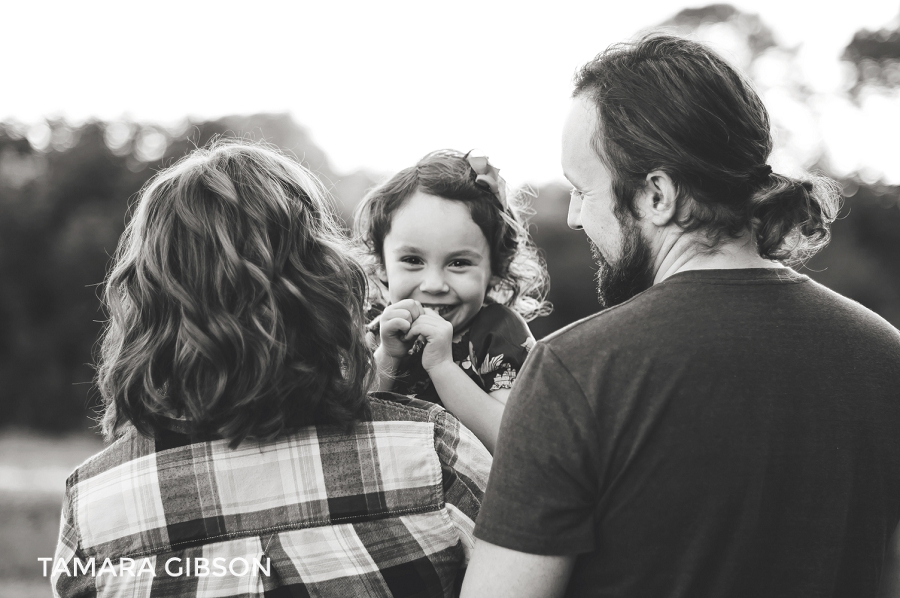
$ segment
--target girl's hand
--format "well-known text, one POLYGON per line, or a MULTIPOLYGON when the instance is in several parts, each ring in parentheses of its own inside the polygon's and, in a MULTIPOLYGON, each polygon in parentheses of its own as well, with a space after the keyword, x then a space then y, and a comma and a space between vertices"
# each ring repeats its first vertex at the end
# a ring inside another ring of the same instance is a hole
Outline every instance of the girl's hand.
POLYGON ((425 370, 429 371, 443 363, 453 363, 451 346, 453 334, 453 325, 433 310, 423 307, 423 314, 414 320, 406 335, 405 340, 412 343, 420 336, 424 338, 426 342, 422 356, 422 364, 425 370))
POLYGON ((417 301, 406 299, 386 307, 381 317, 380 332, 382 348, 392 359, 396 360, 405 357, 415 341, 416 335, 407 340, 408 333, 414 321, 425 313, 425 309, 417 301))

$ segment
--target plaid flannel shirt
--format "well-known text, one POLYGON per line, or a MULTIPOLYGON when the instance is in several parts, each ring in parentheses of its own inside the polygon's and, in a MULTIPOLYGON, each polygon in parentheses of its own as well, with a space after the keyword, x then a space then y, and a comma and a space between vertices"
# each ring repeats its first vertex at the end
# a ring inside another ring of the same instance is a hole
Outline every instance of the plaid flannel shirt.
POLYGON ((69 478, 51 579, 55 596, 210 597, 255 596, 450 596, 456 594, 474 542, 472 532, 487 480, 491 458, 479 441, 440 406, 380 392, 371 398, 372 419, 359 423, 353 435, 325 426, 309 427, 270 442, 246 441, 232 451, 224 440, 198 441, 179 431, 176 419, 153 439, 142 437, 133 428, 109 447, 83 464, 69 478), (90 562, 95 570, 84 572, 90 562))

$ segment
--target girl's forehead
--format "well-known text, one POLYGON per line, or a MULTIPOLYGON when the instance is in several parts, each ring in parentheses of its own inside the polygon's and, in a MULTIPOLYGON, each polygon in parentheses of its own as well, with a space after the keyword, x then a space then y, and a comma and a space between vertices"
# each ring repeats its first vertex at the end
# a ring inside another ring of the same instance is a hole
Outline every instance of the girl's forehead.
POLYGON ((425 250, 441 250, 448 252, 464 250, 487 251, 488 243, 482 231, 472 218, 469 208, 465 203, 416 192, 392 215, 390 231, 385 238, 385 245, 395 249, 402 247, 410 247, 425 250))

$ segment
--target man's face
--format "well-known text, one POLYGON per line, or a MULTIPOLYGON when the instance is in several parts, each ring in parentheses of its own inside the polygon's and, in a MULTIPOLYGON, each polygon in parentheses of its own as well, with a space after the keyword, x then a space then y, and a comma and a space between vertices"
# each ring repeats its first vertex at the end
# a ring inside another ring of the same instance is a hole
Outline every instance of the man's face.
POLYGON ((616 199, 613 194, 611 173, 594 151, 591 142, 597 127, 596 109, 587 98, 579 97, 573 101, 573 105, 564 127, 562 142, 562 165, 565 176, 573 186, 567 224, 574 229, 584 229, 591 243, 593 256, 598 266, 598 297, 603 308, 616 305, 649 288, 653 283, 652 251, 640 228, 640 222, 627 213, 620 219, 615 212, 616 199))

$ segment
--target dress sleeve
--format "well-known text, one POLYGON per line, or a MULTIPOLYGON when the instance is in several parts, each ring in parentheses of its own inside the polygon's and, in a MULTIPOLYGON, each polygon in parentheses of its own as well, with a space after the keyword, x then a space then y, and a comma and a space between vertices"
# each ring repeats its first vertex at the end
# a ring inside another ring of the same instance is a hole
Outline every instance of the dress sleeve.
POLYGON ((482 504, 491 466, 492 458, 481 442, 451 414, 442 409, 435 412, 435 449, 438 454, 442 470, 445 503, 451 520, 459 535, 467 564, 474 546, 474 531, 475 521, 482 504))
POLYGON ((503 305, 493 304, 483 307, 471 325, 469 353, 472 366, 483 382, 484 389, 488 392, 511 388, 526 359, 535 341, 524 319, 514 311, 503 305))
POLYGON ((519 381, 509 397, 500 429, 488 490, 478 520, 476 536, 484 541, 522 552, 547 555, 561 555, 588 552, 595 548, 595 510, 599 496, 599 446, 596 419, 580 387, 553 351, 543 343, 537 343, 519 381))

